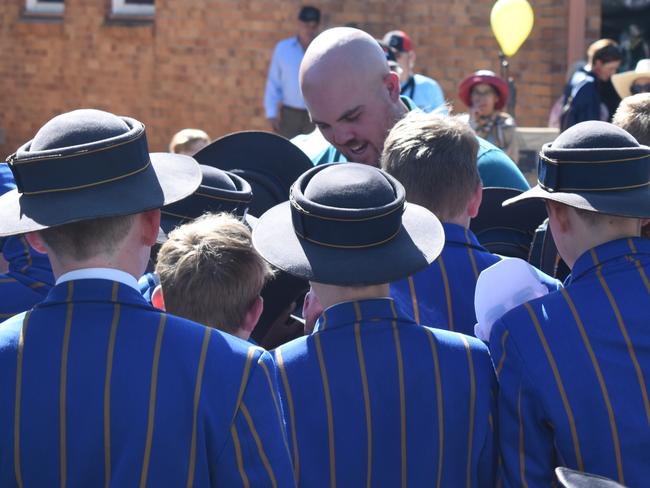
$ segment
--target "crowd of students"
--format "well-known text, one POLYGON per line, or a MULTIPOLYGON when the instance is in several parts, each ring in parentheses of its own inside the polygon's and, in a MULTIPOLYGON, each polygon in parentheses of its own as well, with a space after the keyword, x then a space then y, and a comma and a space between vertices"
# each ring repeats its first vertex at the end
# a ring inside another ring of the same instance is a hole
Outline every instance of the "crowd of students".
POLYGON ((82 109, 55 116, 8 159, 0 205, 0 235, 6 267, 0 285, 0 363, 0 486, 9 486, 435 486, 588 486, 596 482, 640 488, 650 474, 650 339, 648 310, 650 245, 641 230, 650 217, 650 93, 625 98, 612 124, 599 121, 577 123, 540 149, 537 186, 530 189, 518 168, 501 150, 479 137, 464 118, 420 112, 401 92, 399 75, 389 69, 385 53, 372 36, 353 28, 326 30, 309 45, 300 67, 300 83, 310 117, 328 144, 311 160, 286 138, 263 132, 240 132, 194 148, 196 132, 180 135, 173 146, 186 146, 191 155, 149 152, 142 122, 99 110, 82 109), (544 203, 549 218, 543 239, 572 272, 562 285, 554 267, 542 270, 516 260, 532 278, 520 280, 503 266, 516 261, 490 251, 505 244, 530 248, 532 237, 508 211, 531 201, 544 203), (481 242, 471 227, 493 188, 511 192, 490 238, 481 242), (479 293, 494 311, 489 321, 474 312, 479 293), (492 285, 474 292, 485 270, 491 270, 492 285), (540 287, 531 301, 522 287, 531 280, 540 287))

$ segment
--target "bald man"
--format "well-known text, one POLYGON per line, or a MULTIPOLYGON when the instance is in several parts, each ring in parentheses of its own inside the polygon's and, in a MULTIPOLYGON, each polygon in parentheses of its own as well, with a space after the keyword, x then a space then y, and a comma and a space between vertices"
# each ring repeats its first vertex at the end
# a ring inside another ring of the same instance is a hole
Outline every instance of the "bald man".
MULTIPOLYGON (((317 165, 333 162, 354 161, 378 167, 385 139, 390 130, 408 111, 417 109, 412 100, 400 95, 400 80, 398 74, 389 70, 384 52, 375 39, 365 32, 353 28, 339 27, 324 31, 311 43, 304 56, 300 70, 300 84, 304 99, 312 120, 330 145, 311 159, 317 165)), ((496 186, 526 190, 529 186, 516 165, 499 149, 479 137, 478 167, 484 186, 496 186)))

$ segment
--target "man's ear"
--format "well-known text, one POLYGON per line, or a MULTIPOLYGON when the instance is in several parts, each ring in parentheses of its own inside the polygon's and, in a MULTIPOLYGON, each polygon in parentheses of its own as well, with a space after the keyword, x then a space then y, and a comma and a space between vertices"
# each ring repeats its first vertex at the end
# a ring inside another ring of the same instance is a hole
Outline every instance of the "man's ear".
POLYGON ((383 80, 384 84, 388 91, 390 99, 394 101, 400 100, 399 99, 401 91, 400 80, 399 76, 396 72, 390 71, 389 73, 385 74, 383 80))
POLYGON ((45 254, 47 253, 47 248, 41 236, 38 232, 30 232, 26 234, 25 233, 25 237, 30 246, 40 253, 45 254))
POLYGON ((161 285, 157 285, 154 289, 151 296, 151 301, 153 306, 161 310, 166 310, 164 301, 163 292, 161 285))
POLYGON ((258 295, 244 316, 242 323, 240 326, 247 334, 249 337, 252 332, 257 324, 262 313, 264 308, 263 302, 263 298, 258 295))
POLYGON ((142 233, 143 243, 147 246, 151 247, 155 245, 159 234, 160 222, 160 209, 147 210, 149 211, 142 212, 141 217, 143 225, 142 228, 142 233))
POLYGON ((479 183, 470 200, 468 203, 467 212, 470 219, 474 218, 479 214, 480 207, 482 200, 482 192, 483 190, 482 183, 479 183))

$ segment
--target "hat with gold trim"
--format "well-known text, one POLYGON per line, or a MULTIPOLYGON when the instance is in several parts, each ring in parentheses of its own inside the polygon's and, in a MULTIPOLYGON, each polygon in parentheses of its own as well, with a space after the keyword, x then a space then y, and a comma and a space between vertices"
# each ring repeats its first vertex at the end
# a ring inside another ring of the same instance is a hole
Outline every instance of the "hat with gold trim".
POLYGON ((187 156, 163 153, 149 153, 144 125, 137 120, 94 109, 82 109, 62 114, 48 121, 37 133, 33 139, 22 146, 7 161, 14 176, 17 188, 0 197, 0 236, 14 235, 83 220, 131 214, 158 208, 186 197, 197 188, 201 180, 201 172, 195 160, 187 156))
POLYGON ((633 218, 650 218, 650 147, 641 145, 626 131, 609 123, 598 121, 587 121, 572 126, 557 137, 553 142, 544 145, 538 159, 538 185, 518 196, 504 201, 504 207, 531 198, 538 198, 556 201, 582 210, 633 218))
POLYGON ((334 163, 315 167, 303 174, 291 187, 290 200, 275 206, 261 216, 253 232, 253 244, 263 257, 273 265, 295 276, 320 283, 344 286, 382 284, 404 278, 428 266, 441 252, 444 242, 444 231, 438 219, 425 208, 405 202, 405 189, 395 178, 376 168, 356 163, 338 164, 334 163))

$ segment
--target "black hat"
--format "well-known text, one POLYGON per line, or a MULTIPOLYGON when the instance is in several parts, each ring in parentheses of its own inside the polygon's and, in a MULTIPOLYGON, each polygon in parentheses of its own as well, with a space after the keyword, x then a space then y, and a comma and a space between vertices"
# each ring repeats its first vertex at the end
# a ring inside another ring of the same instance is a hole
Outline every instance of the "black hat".
POLYGON ((251 186, 242 178, 232 173, 209 166, 200 165, 202 176, 201 185, 193 194, 182 200, 161 208, 161 227, 167 233, 183 223, 194 219, 207 212, 229 212, 243 219, 245 218, 249 205, 253 197, 251 186))
POLYGON ((487 187, 483 189, 483 197, 477 217, 471 220, 470 227, 481 244, 491 252, 497 254, 528 260, 530 248, 536 229, 547 217, 546 209, 543 201, 534 199, 528 200, 520 205, 505 207, 501 206, 504 201, 515 197, 524 192, 520 190, 507 188, 487 187))
POLYGON ((366 285, 386 283, 406 277, 428 266, 441 252, 444 242, 444 232, 441 224, 433 214, 422 207, 405 202, 405 189, 395 178, 376 168, 356 163, 338 164, 334 163, 315 167, 305 173, 292 185, 290 200, 272 208, 261 217, 253 232, 253 245, 267 261, 284 271, 304 279, 321 283, 339 285, 366 285))
POLYGON ((262 131, 244 131, 230 134, 216 140, 196 153, 193 157, 201 164, 211 166, 228 171, 246 180, 252 186, 253 198, 248 211, 257 217, 273 206, 288 199, 290 186, 302 173, 313 167, 312 162, 298 147, 282 136, 262 131))
POLYGON ((192 193, 199 185, 201 177, 198 165, 190 156, 161 153, 149 154, 144 125, 135 119, 117 116, 100 110, 82 109, 59 115, 45 124, 31 141, 27 142, 7 159, 16 181, 17 189, 0 196, 0 236, 14 235, 83 220, 131 214, 157 208, 179 200, 192 193))
POLYGON ((538 198, 556 201, 576 208, 599 213, 635 218, 650 217, 650 147, 641 145, 626 131, 609 123, 597 121, 588 121, 574 125, 561 134, 551 143, 545 144, 539 156, 538 167, 538 185, 519 196, 505 201, 504 206, 528 199, 538 198))
POLYGON ((311 6, 303 6, 299 12, 298 19, 302 22, 313 22, 320 23, 321 13, 318 8, 311 6))

